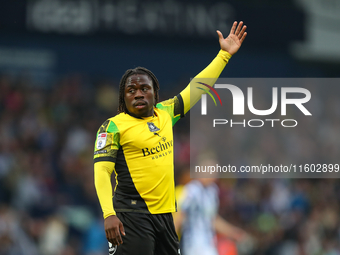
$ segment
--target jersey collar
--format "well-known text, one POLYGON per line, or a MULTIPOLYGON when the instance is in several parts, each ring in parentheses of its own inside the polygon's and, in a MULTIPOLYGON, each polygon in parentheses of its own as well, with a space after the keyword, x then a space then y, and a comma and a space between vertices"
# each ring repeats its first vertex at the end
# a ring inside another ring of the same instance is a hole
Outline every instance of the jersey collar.
POLYGON ((158 117, 157 113, 156 113, 155 109, 156 109, 158 108, 154 107, 154 112, 153 116, 147 117, 139 117, 132 113, 128 111, 127 110, 127 114, 131 116, 132 117, 139 119, 146 119, 158 117))

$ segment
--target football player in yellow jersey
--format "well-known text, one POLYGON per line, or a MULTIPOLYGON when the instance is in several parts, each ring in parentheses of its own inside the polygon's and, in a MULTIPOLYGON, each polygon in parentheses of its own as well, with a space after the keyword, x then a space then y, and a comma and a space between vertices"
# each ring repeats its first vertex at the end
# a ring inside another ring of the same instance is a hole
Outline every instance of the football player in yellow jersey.
MULTIPOLYGON (((158 102, 159 83, 154 74, 146 68, 138 67, 126 71, 121 80, 119 92, 119 114, 105 121, 99 129, 95 143, 94 162, 95 186, 103 213, 106 236, 109 242, 109 254, 173 255, 180 254, 178 240, 173 223, 172 212, 176 211, 176 205, 174 184, 173 137, 172 128, 175 123, 188 112, 193 105, 199 100, 203 91, 199 89, 191 91, 190 84, 179 94, 173 98, 162 102, 158 102), (115 171, 116 182, 113 200, 112 193, 111 175, 115 171)), ((194 78, 213 78, 217 79, 232 55, 238 51, 247 34, 243 22, 234 22, 228 37, 224 38, 221 32, 217 30, 221 50, 213 61, 201 72, 194 78)))

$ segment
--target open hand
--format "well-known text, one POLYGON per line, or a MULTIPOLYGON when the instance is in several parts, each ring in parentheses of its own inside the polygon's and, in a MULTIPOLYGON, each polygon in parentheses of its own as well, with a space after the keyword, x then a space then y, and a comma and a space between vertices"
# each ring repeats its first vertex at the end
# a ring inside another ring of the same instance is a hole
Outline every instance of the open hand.
POLYGON ((238 21, 235 21, 230 31, 230 33, 227 38, 224 38, 222 33, 218 30, 217 29, 217 33, 219 37, 219 42, 222 50, 226 51, 232 55, 233 55, 238 51, 246 37, 247 33, 245 31, 247 27, 244 25, 242 20, 237 26, 238 21))

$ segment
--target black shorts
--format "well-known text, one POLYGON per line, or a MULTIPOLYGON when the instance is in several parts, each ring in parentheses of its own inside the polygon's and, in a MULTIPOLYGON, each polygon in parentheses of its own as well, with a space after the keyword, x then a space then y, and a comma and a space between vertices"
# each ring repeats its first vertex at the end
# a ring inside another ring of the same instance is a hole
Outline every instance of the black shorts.
POLYGON ((180 254, 178 238, 174 227, 173 218, 171 213, 161 214, 149 214, 125 212, 117 212, 117 216, 123 224, 126 235, 122 235, 123 244, 117 246, 117 250, 112 254, 116 255, 176 255, 180 254))

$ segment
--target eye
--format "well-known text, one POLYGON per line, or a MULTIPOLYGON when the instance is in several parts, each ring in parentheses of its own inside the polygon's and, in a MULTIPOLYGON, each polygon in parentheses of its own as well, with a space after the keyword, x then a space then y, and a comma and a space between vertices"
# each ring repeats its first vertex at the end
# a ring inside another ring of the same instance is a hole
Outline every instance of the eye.
POLYGON ((130 93, 134 93, 135 91, 135 89, 129 89, 128 92, 130 93))
POLYGON ((147 89, 149 88, 145 87, 142 89, 144 93, 145 92, 149 90, 147 89))

